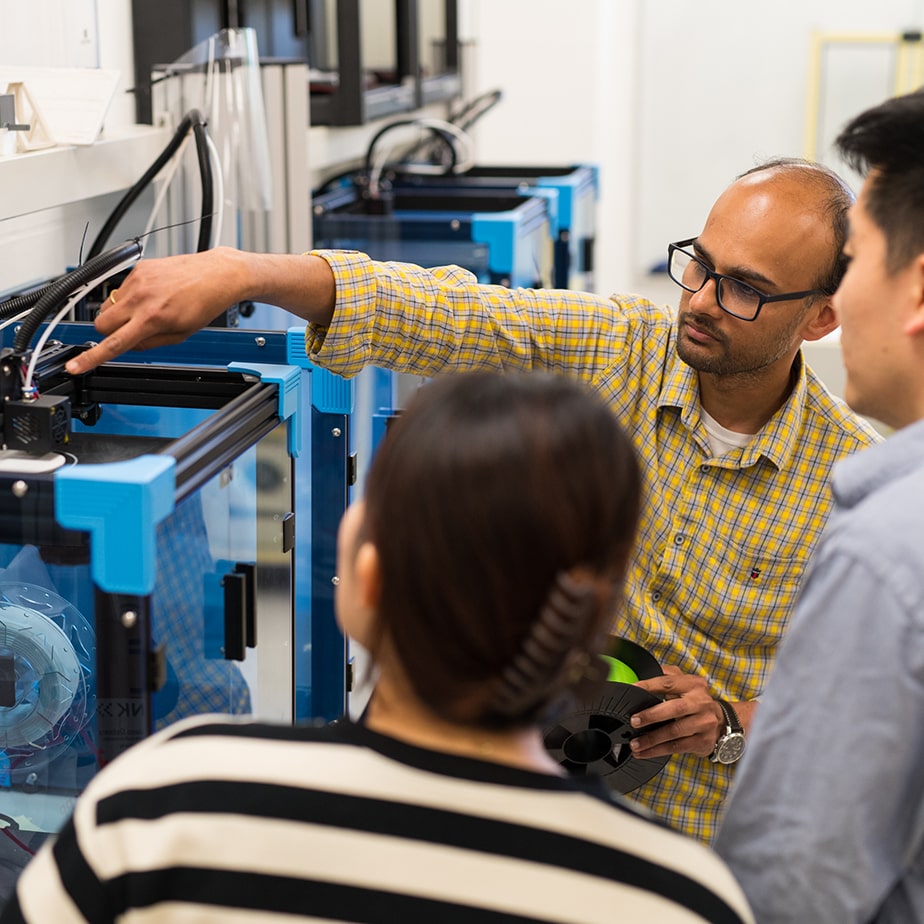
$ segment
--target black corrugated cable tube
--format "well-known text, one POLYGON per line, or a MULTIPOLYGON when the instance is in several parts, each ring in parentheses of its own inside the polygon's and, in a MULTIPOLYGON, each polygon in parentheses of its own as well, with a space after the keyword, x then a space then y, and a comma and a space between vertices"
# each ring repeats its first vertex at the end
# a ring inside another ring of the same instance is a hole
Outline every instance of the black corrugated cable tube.
MULTIPOLYGON (((126 194, 108 219, 88 252, 88 259, 98 256, 115 227, 143 190, 154 178, 174 154, 192 127, 197 146, 197 152, 202 189, 202 212, 198 242, 198 251, 208 249, 211 236, 214 202, 213 180, 207 144, 205 124, 198 110, 191 110, 184 118, 170 142, 144 175, 126 194)), ((10 298, 0 303, 0 320, 5 320, 32 308, 54 283, 50 283, 27 294, 10 298)))
POLYGON ((18 314, 31 308, 39 299, 43 293, 47 290, 48 286, 45 286, 34 291, 24 295, 12 297, 0 303, 0 320, 11 318, 18 314))
POLYGON ((200 221, 197 245, 197 252, 201 252, 209 249, 211 245, 212 229, 214 212, 214 194, 212 168, 212 162, 209 154, 207 134, 205 124, 201 117, 193 122, 193 131, 196 145, 201 187, 201 196, 200 221))
POLYGON ((191 109, 183 118, 169 143, 140 179, 127 191, 107 220, 88 251, 88 259, 97 256, 101 252, 118 224, 141 193, 148 186, 176 152, 188 133, 192 128, 196 144, 200 176, 202 187, 201 219, 199 231, 198 251, 208 249, 211 236, 213 205, 213 181, 204 120, 198 109, 191 109))
POLYGON ((14 352, 24 353, 28 348, 33 336, 43 321, 53 312, 60 309, 74 292, 110 270, 114 269, 128 260, 140 258, 143 252, 143 246, 139 240, 133 240, 120 245, 92 258, 43 289, 37 302, 16 333, 13 345, 14 352))

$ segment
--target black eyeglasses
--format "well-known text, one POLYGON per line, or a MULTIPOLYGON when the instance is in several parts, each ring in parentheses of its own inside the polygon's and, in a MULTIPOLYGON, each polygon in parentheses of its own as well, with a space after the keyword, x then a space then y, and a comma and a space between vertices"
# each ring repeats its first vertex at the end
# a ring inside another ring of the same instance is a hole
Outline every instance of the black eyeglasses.
POLYGON ((668 271, 670 278, 688 292, 696 293, 712 278, 715 282, 717 303, 725 312, 739 319, 750 321, 755 320, 766 303, 800 299, 819 294, 826 294, 824 289, 817 289, 773 295, 764 294, 752 286, 733 277, 715 272, 693 254, 683 249, 695 243, 695 238, 668 244, 668 271))

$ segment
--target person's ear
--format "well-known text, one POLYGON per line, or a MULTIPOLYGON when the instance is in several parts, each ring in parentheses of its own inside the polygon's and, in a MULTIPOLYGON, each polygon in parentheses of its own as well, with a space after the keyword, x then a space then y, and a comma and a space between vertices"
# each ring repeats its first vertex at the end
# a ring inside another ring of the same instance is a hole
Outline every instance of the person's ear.
POLYGON ((835 329, 839 324, 833 306, 832 296, 826 295, 817 297, 807 314, 802 333, 803 340, 810 341, 815 341, 819 340, 835 329))
POLYGON ((910 311, 904 327, 904 332, 911 336, 920 336, 924 331, 924 253, 920 253, 913 262, 912 271, 912 302, 910 311))
POLYGON ((362 604, 370 609, 375 609, 378 605, 381 594, 382 581, 381 574, 381 562, 377 548, 370 542, 363 542, 356 554, 354 569, 359 598, 362 604))

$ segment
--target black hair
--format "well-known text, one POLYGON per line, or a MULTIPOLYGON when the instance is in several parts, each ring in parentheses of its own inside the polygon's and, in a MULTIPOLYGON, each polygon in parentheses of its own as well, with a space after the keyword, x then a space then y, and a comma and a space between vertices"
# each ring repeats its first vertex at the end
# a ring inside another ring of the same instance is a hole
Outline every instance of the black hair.
POLYGON ((865 208, 872 220, 884 232, 887 243, 887 269, 893 273, 905 266, 915 255, 924 251, 924 89, 890 99, 861 113, 849 122, 835 140, 836 147, 847 163, 861 174, 867 176, 864 197, 865 208))
MULTIPOLYGON (((564 575, 590 576, 597 583, 619 590, 635 538, 641 491, 640 474, 631 442, 603 401, 578 380, 543 373, 466 372, 441 375, 422 387, 392 426, 375 455, 366 483, 363 537, 376 546, 381 564, 381 591, 371 649, 373 657, 386 636, 418 698, 445 719, 510 727, 534 721, 561 686, 559 680, 569 653, 564 648, 520 713, 491 713, 499 679, 516 659, 539 618, 557 619, 564 575)), ((612 594, 586 611, 578 600, 569 647, 596 651, 614 616, 612 594)))

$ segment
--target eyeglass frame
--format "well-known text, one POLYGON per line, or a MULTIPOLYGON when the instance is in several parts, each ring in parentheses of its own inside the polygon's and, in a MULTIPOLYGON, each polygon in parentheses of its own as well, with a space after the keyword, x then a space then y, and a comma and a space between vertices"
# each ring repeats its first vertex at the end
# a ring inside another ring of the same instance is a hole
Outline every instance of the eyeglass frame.
POLYGON ((799 299, 816 295, 833 294, 822 288, 809 290, 768 295, 741 279, 717 272, 707 266, 700 258, 684 249, 695 243, 698 237, 668 244, 668 259, 667 266, 669 278, 684 290, 693 294, 701 290, 710 279, 715 280, 716 292, 716 302, 723 311, 736 318, 747 321, 755 321, 764 305, 768 303, 799 299), (758 305, 752 317, 747 317, 737 314, 729 309, 722 303, 719 292, 719 284, 721 280, 726 280, 751 289, 758 297, 758 305), (706 275, 700 286, 694 289, 688 287, 670 272, 674 251, 678 251, 699 264, 706 275))

